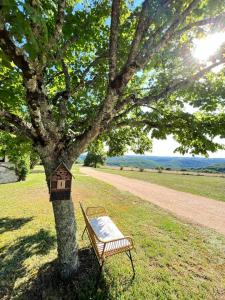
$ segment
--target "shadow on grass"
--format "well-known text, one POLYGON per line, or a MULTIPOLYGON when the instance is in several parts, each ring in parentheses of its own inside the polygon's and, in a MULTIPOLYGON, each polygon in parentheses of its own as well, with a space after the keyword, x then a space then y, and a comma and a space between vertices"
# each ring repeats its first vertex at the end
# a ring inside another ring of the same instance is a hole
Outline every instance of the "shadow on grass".
POLYGON ((24 225, 28 222, 29 222, 33 219, 32 217, 26 218, 11 218, 5 217, 0 219, 0 234, 3 234, 4 232, 16 230, 23 226, 24 225))
MULTIPOLYGON (((19 238, 14 244, 8 244, 0 249, 0 299, 17 299, 30 300, 65 299, 69 300, 76 299, 82 300, 91 299, 96 299, 103 300, 108 299, 108 289, 102 275, 97 288, 95 283, 99 273, 99 266, 95 256, 91 248, 84 248, 79 250, 79 257, 80 265, 78 273, 76 273, 70 282, 63 282, 59 276, 57 261, 53 261, 42 266, 39 270, 36 276, 26 281, 27 275, 26 260, 33 256, 43 255, 47 255, 51 248, 55 247, 55 237, 50 235, 48 231, 42 229, 36 233, 19 238), (19 281, 21 284, 17 285, 19 281)), ((24 224, 29 221, 28 218, 23 222, 19 219, 11 221, 17 229, 24 224)), ((10 230, 12 226, 4 226, 10 230)), ((3 223, 6 224, 5 220, 3 223)))
POLYGON ((0 299, 11 299, 16 293, 14 286, 15 282, 19 279, 25 278, 27 274, 25 263, 24 265, 25 260, 34 255, 46 255, 49 251, 55 244, 55 237, 50 235, 48 231, 42 229, 38 232, 32 235, 28 235, 18 239, 14 244, 5 246, 0 249, 0 299))
POLYGON ((35 280, 29 284, 29 288, 25 289, 24 288, 25 292, 21 295, 19 299, 46 300, 44 299, 77 300, 75 299, 82 300, 93 299, 104 300, 109 299, 108 294, 108 288, 105 281, 103 276, 101 276, 98 286, 96 286, 96 280, 99 274, 99 266, 95 256, 91 248, 84 248, 79 250, 79 260, 80 264, 78 272, 74 276, 69 282, 62 281, 60 278, 56 261, 53 261, 43 266, 39 271, 35 280))

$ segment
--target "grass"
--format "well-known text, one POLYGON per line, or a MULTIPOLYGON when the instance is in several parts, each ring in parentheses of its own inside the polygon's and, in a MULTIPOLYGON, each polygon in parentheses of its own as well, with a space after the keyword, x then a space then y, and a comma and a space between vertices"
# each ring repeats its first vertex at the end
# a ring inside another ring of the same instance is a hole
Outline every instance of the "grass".
POLYGON ((54 262, 56 255, 56 246, 54 224, 51 204, 48 200, 48 196, 44 180, 44 175, 39 168, 37 173, 30 174, 26 182, 9 184, 0 186, 0 222, 1 226, 0 251, 0 299, 93 299, 128 300, 156 299, 169 300, 180 299, 225 299, 225 238, 211 230, 183 223, 162 210, 128 193, 121 192, 109 185, 90 177, 81 175, 78 170, 74 170, 75 180, 73 188, 73 196, 77 218, 79 247, 81 249, 89 245, 87 238, 82 242, 80 238, 84 225, 83 219, 77 201, 84 201, 86 206, 91 205, 104 205, 115 222, 124 234, 131 235, 134 239, 136 249, 133 253, 136 269, 136 278, 132 281, 130 263, 126 256, 122 254, 111 258, 107 261, 98 291, 94 288, 95 272, 92 279, 92 273, 85 277, 82 286, 76 286, 73 282, 68 284, 61 283, 55 276, 47 278, 49 263, 54 262), (33 293, 31 297, 26 298, 29 290, 33 293), (46 280, 47 284, 43 285, 46 280))
POLYGON ((118 170, 107 168, 103 168, 102 166, 101 171, 109 173, 121 175, 130 178, 137 179, 157 184, 174 189, 179 191, 188 192, 193 194, 202 196, 221 201, 225 201, 225 189, 224 178, 219 177, 201 176, 191 175, 187 175, 163 173, 156 173, 144 171, 145 172, 135 171, 118 170))

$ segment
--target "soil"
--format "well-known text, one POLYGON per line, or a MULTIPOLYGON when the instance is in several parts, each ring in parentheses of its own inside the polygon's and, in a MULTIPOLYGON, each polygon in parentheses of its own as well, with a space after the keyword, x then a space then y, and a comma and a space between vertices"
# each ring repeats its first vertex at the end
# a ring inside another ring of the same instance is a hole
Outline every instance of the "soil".
POLYGON ((174 190, 169 188, 135 179, 126 178, 126 177, 118 175, 106 173, 86 167, 82 167, 80 171, 87 175, 88 175, 112 185, 120 190, 127 191, 162 208, 170 212, 176 216, 189 222, 211 228, 224 235, 225 235, 225 202, 222 202, 204 197, 195 195, 188 193, 174 190))

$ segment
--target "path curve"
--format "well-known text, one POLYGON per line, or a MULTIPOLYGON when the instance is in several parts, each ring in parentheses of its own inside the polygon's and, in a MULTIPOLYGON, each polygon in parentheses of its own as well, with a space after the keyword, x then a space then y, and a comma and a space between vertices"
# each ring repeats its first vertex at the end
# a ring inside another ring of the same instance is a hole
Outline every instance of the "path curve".
POLYGON ((139 180, 127 178, 123 176, 97 171, 91 168, 86 167, 82 167, 81 172, 110 184, 120 190, 127 191, 137 196, 173 213, 175 215, 195 224, 199 224, 211 228, 224 235, 225 235, 225 203, 204 197, 195 195, 189 193, 177 191, 169 188, 139 180))

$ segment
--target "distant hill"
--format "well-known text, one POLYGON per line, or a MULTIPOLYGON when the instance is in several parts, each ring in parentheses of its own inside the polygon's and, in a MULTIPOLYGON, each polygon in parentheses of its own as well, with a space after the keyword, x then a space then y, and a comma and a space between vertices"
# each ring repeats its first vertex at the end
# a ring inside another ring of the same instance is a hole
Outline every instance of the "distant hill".
MULTIPOLYGON (((107 159, 106 164, 112 166, 116 166, 133 167, 149 169, 160 167, 163 168, 170 168, 176 170, 180 170, 182 169, 211 172, 220 172, 225 173, 225 158, 210 158, 188 157, 168 157, 156 156, 134 155, 124 155, 126 156, 115 157, 111 157, 107 159)), ((79 160, 83 161, 86 155, 81 155, 79 160)))

